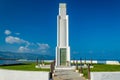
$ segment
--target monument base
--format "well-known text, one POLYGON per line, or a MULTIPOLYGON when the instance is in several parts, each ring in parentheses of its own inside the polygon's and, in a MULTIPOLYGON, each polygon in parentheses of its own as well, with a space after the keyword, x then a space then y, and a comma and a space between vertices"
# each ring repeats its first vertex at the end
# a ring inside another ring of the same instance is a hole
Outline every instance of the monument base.
POLYGON ((55 66, 55 70, 75 70, 75 66, 55 66))
POLYGON ((68 46, 66 47, 56 47, 56 64, 54 65, 59 66, 70 66, 70 47, 68 46))

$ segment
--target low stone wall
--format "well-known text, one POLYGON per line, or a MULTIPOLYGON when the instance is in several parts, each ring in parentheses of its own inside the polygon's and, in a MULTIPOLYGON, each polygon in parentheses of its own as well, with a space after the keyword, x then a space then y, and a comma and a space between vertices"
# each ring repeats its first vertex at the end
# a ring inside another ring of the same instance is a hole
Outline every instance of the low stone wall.
MULTIPOLYGON (((91 60, 82 60, 82 64, 83 63, 87 62, 85 63, 91 63, 91 60)), ((97 64, 99 62, 96 60, 92 60, 92 64, 93 63, 97 64)), ((76 60, 75 60, 71 60, 71 63, 73 63, 73 61, 76 63, 76 60)), ((80 63, 80 60, 78 60, 77 59, 78 63, 80 63)))
POLYGON ((0 69, 0 80, 49 80, 49 72, 45 72, 33 71, 20 71, 12 70, 8 70, 0 69))
POLYGON ((120 80, 120 72, 91 72, 91 80, 120 80))
POLYGON ((106 61, 106 64, 116 65, 120 65, 119 61, 106 61))

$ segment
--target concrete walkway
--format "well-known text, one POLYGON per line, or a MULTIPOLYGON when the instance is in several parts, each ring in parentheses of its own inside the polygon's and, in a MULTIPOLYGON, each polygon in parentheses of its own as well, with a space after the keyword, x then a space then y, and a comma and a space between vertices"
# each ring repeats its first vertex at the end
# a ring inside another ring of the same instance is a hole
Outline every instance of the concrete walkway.
POLYGON ((86 80, 82 77, 80 77, 80 74, 72 70, 59 70, 55 71, 55 73, 53 79, 54 80, 86 80))

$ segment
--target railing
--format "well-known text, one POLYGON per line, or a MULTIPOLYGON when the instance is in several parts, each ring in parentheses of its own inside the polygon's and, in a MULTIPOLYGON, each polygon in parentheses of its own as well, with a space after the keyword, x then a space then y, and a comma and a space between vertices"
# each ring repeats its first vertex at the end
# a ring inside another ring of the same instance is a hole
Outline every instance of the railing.
POLYGON ((55 59, 52 63, 51 61, 50 68, 49 79, 53 79, 53 75, 55 68, 55 59))
POLYGON ((81 76, 85 75, 84 74, 84 70, 86 69, 87 70, 87 74, 86 72, 87 76, 87 79, 90 80, 91 80, 90 69, 91 64, 92 66, 92 61, 91 59, 91 63, 86 64, 88 63, 84 62, 86 63, 82 63, 82 60, 80 58, 80 64, 78 64, 78 63, 77 59, 76 61, 73 61, 73 63, 76 67, 76 71, 80 73, 81 76), (86 65, 84 67, 87 67, 85 68, 84 68, 83 69, 83 65, 86 65), (79 66, 77 65, 81 65, 79 66), (75 62, 76 62, 76 63, 75 64, 75 62))

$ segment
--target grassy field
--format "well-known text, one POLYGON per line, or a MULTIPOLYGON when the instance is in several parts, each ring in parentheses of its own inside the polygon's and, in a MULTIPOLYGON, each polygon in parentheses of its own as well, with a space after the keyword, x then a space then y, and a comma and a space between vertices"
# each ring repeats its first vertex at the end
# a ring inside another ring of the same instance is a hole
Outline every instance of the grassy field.
POLYGON ((90 70, 93 72, 97 72, 95 71, 100 72, 104 71, 105 72, 112 71, 110 72, 115 71, 120 71, 120 65, 112 65, 100 64, 94 64, 94 66, 93 64, 94 68, 90 70))
POLYGON ((4 69, 17 70, 32 71, 50 71, 50 69, 37 68, 35 68, 35 63, 24 63, 26 64, 13 65, 0 66, 0 68, 4 69))
MULTIPOLYGON (((93 64, 94 68, 91 69, 91 72, 111 72, 120 71, 120 65, 113 65, 99 64, 93 64)), ((88 70, 87 69, 83 69, 84 78, 85 76, 87 79, 88 75, 88 70)))
MULTIPOLYGON (((50 69, 36 68, 35 69, 35 64, 37 63, 24 63, 26 64, 12 65, 4 66, 0 66, 0 68, 4 69, 17 70, 31 71, 50 71, 50 69)), ((111 72, 120 71, 120 65, 113 65, 99 64, 93 64, 94 68, 91 69, 91 72, 106 72, 110 71, 111 72)), ((87 79, 88 75, 87 72, 88 74, 88 69, 83 69, 84 78, 85 76, 87 79)), ((44 63, 47 64, 51 64, 49 63, 44 63)))

